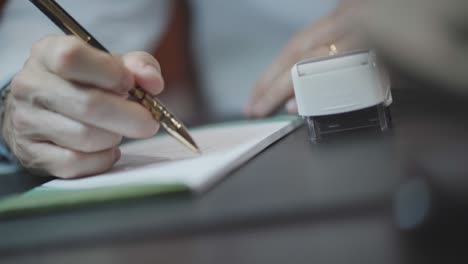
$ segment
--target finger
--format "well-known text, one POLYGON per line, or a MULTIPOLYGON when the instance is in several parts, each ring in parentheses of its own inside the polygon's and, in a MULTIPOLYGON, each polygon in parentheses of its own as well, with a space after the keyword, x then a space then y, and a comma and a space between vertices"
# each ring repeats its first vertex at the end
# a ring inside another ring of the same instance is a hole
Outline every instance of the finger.
POLYGON ((53 144, 43 143, 33 143, 28 146, 26 151, 28 158, 22 161, 23 165, 28 168, 45 170, 46 171, 53 176, 67 179, 80 177, 98 174, 110 170, 113 166, 120 158, 121 154, 119 148, 115 148, 93 153, 84 153, 62 148, 53 144))
POLYGON ((264 117, 270 114, 275 110, 281 106, 285 101, 293 96, 293 89, 290 74, 285 73, 278 79, 277 79, 271 88, 263 93, 257 100, 249 110, 248 115, 255 118, 264 117))
POLYGON ((122 140, 122 136, 91 126, 81 123, 56 113, 41 109, 38 109, 20 102, 16 105, 16 109, 11 115, 12 122, 18 136, 35 141, 42 141, 51 142, 57 145, 69 149, 89 153, 101 151, 118 146, 122 140))
MULTIPOLYGON (((256 97, 252 98, 246 110, 248 115, 254 117, 263 117, 271 113, 289 99, 293 96, 293 89, 289 67, 285 72, 281 73, 279 77, 265 89, 261 89, 261 91, 257 91, 256 97)), ((346 36, 335 42, 335 45, 338 49, 338 53, 339 53, 356 49, 361 45, 356 38, 350 36, 346 36)), ((304 57, 302 59, 326 56, 330 53, 330 49, 328 45, 323 45, 304 53, 304 57)))
POLYGON ((29 104, 58 113, 91 126, 106 130, 112 133, 133 138, 143 138, 151 136, 157 132, 159 125, 145 108, 137 103, 126 100, 122 97, 112 93, 99 89, 91 88, 68 82, 52 74, 45 72, 40 72, 30 73, 23 71, 14 78, 13 83, 12 95, 20 101, 25 101, 29 104), (36 88, 40 82, 42 89, 36 88))
POLYGON ((76 37, 70 36, 53 36, 45 38, 34 45, 31 56, 38 59, 39 63, 44 66, 46 70, 58 75, 65 79, 95 87, 98 87, 119 94, 125 94, 134 86, 134 80, 132 75, 126 68, 120 58, 111 55, 103 51, 97 50, 76 37))
POLYGON ((164 88, 164 80, 161 73, 161 69, 159 63, 154 57, 147 53, 143 52, 132 52, 127 54, 122 57, 125 67, 132 73, 136 81, 139 86, 151 94, 156 95, 162 92, 164 88))
POLYGON ((337 34, 335 26, 332 22, 332 17, 328 16, 312 26, 309 27, 295 36, 285 47, 280 54, 267 69, 263 75, 256 84, 256 88, 252 97, 254 100, 267 89, 276 78, 283 72, 290 69, 293 65, 302 59, 304 59, 304 55, 310 50, 327 44, 331 42, 335 39, 337 34))
MULTIPOLYGON (((294 93, 289 69, 279 75, 277 79, 273 82, 265 89, 258 90, 255 96, 250 101, 246 111, 249 117, 263 117, 269 114, 282 105, 287 100, 292 97, 294 93)), ((312 57, 319 56, 326 53, 329 48, 322 46, 309 52, 304 54, 307 57, 312 57)))
POLYGON ((288 100, 285 106, 286 110, 289 114, 296 114, 298 113, 298 109, 297 102, 295 98, 292 98, 288 100))

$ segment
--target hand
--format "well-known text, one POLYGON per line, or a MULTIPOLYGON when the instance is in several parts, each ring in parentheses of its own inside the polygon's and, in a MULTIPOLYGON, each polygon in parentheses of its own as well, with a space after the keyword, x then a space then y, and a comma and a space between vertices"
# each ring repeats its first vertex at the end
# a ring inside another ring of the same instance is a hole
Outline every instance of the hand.
POLYGON ((68 36, 50 36, 36 43, 32 49, 31 54, 23 69, 14 78, 11 84, 11 93, 7 99, 2 128, 3 136, 11 150, 25 167, 63 178, 74 178, 103 172, 111 168, 120 157, 119 145, 123 136, 134 138, 144 138, 154 135, 159 127, 147 110, 137 103, 127 100, 129 90, 137 83, 148 92, 154 95, 162 91, 164 84, 158 63, 151 55, 141 52, 135 52, 120 56, 113 56, 93 48, 77 38, 68 36))
POLYGON ((364 47, 359 42, 350 25, 351 19, 355 10, 358 6, 357 1, 352 1, 348 0, 343 2, 340 6, 329 15, 296 35, 286 46, 281 53, 274 61, 257 83, 250 100, 245 111, 246 115, 250 117, 262 117, 267 116, 286 103, 286 108, 289 113, 297 113, 297 106, 295 100, 290 71, 293 65, 302 60, 316 57, 329 55, 330 51, 330 45, 335 44, 339 53, 364 47))

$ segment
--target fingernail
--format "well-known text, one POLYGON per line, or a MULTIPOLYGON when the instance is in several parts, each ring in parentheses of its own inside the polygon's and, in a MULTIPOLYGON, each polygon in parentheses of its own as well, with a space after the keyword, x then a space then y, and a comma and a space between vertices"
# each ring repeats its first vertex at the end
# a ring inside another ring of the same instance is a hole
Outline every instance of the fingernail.
POLYGON ((114 149, 114 163, 116 163, 119 159, 120 161, 121 156, 121 152, 120 147, 119 149, 118 147, 114 149))
POLYGON ((147 64, 143 66, 143 70, 151 74, 158 75, 162 74, 161 73, 157 68, 152 65, 148 64, 147 64))

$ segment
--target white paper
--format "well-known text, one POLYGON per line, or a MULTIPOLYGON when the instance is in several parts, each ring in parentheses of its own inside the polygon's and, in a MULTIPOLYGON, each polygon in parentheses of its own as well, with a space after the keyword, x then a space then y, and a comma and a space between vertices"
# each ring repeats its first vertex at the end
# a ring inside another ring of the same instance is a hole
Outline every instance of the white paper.
POLYGON ((71 189, 87 189, 126 185, 165 184, 181 184, 195 191, 200 191, 214 183, 229 172, 244 163, 265 148, 285 135, 296 127, 297 121, 273 121, 271 122, 232 124, 223 126, 200 128, 190 132, 201 149, 202 154, 194 154, 171 137, 165 136, 130 143, 122 146, 122 155, 121 159, 110 172, 90 177, 70 180, 54 180, 43 185, 48 188, 71 189))

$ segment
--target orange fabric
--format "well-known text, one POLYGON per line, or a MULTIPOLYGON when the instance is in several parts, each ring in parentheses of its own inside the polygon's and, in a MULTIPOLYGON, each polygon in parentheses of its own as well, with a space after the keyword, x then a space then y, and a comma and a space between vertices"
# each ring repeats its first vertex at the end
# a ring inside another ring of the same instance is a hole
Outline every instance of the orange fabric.
POLYGON ((0 15, 1 13, 1 12, 5 3, 6 3, 6 0, 0 0, 0 15))
POLYGON ((190 14, 187 2, 186 0, 174 0, 175 6, 171 20, 168 26, 167 32, 154 53, 155 56, 160 63, 166 83, 167 88, 176 83, 179 88, 181 85, 190 87, 194 85, 194 79, 192 59, 190 51, 190 47, 191 43, 190 38, 190 14))

